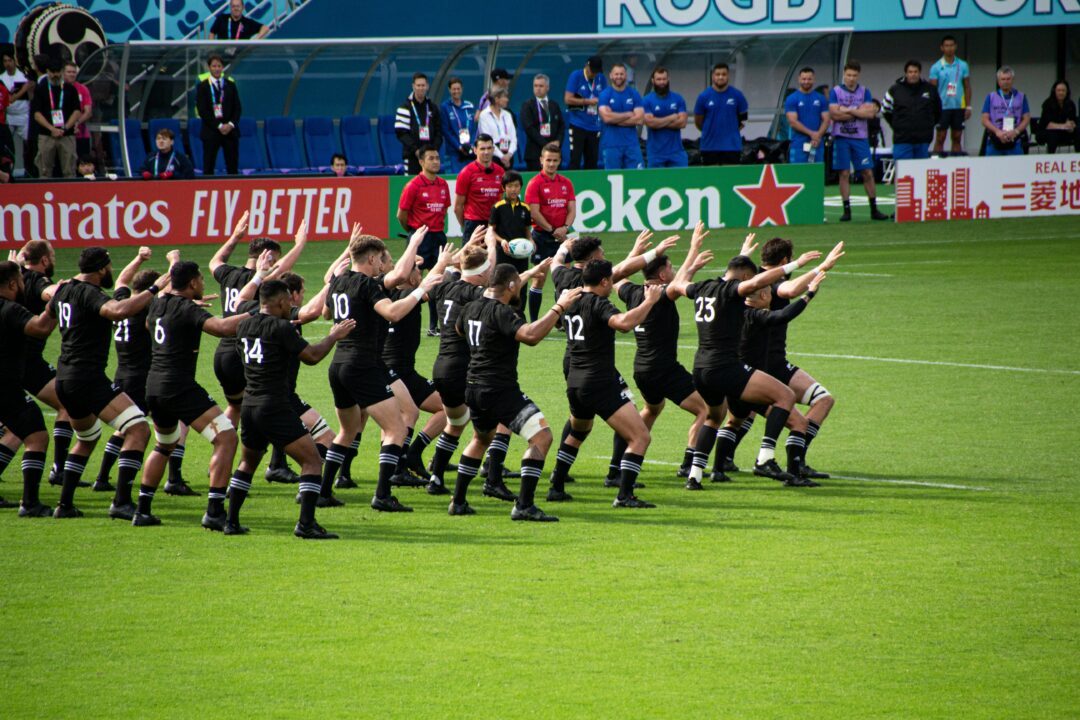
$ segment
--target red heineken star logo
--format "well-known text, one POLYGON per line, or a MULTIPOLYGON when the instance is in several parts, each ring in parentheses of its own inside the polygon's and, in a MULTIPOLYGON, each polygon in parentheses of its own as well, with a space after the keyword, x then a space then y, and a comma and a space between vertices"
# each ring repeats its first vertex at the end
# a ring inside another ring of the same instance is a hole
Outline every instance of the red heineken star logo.
POLYGON ((774 166, 764 165, 758 185, 733 186, 734 191, 747 203, 754 208, 748 225, 754 227, 768 224, 781 225, 788 225, 787 204, 804 189, 804 184, 777 184, 774 166))

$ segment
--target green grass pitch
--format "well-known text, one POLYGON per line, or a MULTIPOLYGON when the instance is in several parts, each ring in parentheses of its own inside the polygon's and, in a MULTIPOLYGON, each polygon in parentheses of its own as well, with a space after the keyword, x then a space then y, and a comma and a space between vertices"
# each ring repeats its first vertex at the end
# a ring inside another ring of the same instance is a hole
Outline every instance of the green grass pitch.
MULTIPOLYGON (((447 500, 404 488, 396 492, 416 513, 384 516, 370 510, 377 449, 374 430, 365 435, 358 464, 361 490, 340 492, 348 507, 319 512, 320 521, 343 540, 312 545, 292 538, 294 488, 257 482, 244 510, 250 536, 230 539, 198 528, 205 499, 157 497, 160 528, 138 529, 106 519, 109 497, 80 489, 76 501, 88 516, 78 521, 19 520, 11 510, 0 515, 0 713, 1 717, 498 717, 1066 717, 1080 713, 1080 578, 1076 431, 1080 393, 1077 220, 1064 218, 900 226, 862 223, 784 229, 800 251, 847 241, 848 254, 790 333, 791 357, 832 390, 838 405, 810 452, 812 465, 840 476, 813 490, 789 489, 744 472, 731 484, 688 494, 674 475, 690 417, 671 407, 659 421, 642 478, 655 511, 615 512, 601 483, 612 435, 600 426, 579 454, 573 504, 541 504, 563 520, 549 525, 510 523, 509 505, 472 493, 476 517, 447 518, 447 500)), ((522 385, 558 429, 568 413, 559 366, 563 337, 521 352, 522 385)), ((325 364, 302 371, 301 395, 332 418, 325 364)), ((203 493, 209 445, 193 435, 185 459, 186 477, 203 493)), ((339 245, 311 246, 297 269, 315 282, 339 245)), ((735 253, 744 232, 721 229, 708 242, 722 259, 735 253)), ((221 400, 212 372, 213 338, 203 339, 199 380, 221 400)), ((685 304, 680 358, 689 367, 696 338, 685 304)), ((747 469, 762 431, 759 422, 735 458, 747 469)), ((6 471, 0 495, 19 497, 18 461, 6 471)), ((629 378, 633 339, 624 335, 617 362, 629 378)), ((609 256, 624 256, 630 236, 605 236, 609 256)), ((418 366, 429 370, 437 343, 424 338, 418 366)), ((183 247, 184 256, 206 263, 214 247, 183 247)), ((60 252, 61 274, 73 268, 75 251, 60 252)), ((524 444, 514 438, 508 465, 516 467, 524 444)), ((117 272, 135 248, 114 250, 117 272)), ((43 501, 55 504, 58 489, 44 486, 43 501)), ((326 323, 308 327, 308 338, 325 334, 326 323)), ((95 475, 101 446, 86 470, 95 475)))

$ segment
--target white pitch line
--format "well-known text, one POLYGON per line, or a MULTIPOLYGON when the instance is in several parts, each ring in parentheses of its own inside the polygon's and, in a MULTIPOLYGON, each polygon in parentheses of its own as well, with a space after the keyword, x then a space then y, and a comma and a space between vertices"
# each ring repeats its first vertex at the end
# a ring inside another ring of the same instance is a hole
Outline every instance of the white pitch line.
MULTIPOLYGON (((937 483, 904 479, 882 478, 869 478, 856 476, 834 475, 829 479, 836 479, 872 483, 879 483, 959 490, 979 491, 990 492, 992 488, 945 483, 937 483)), ((643 463, 647 464, 676 467, 680 467, 681 463, 645 459, 643 463)), ((609 456, 594 456, 593 459, 609 460, 609 456)))
POLYGON ((866 277, 891 278, 896 276, 892 274, 874 273, 858 272, 838 271, 832 270, 827 273, 830 275, 855 276, 866 277))

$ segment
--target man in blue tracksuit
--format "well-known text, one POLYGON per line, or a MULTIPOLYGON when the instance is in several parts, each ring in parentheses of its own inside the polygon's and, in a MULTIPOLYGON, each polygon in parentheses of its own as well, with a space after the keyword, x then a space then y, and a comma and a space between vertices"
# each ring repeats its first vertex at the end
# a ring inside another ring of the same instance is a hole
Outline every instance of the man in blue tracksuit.
POLYGON ((696 127, 701 131, 700 146, 703 165, 717 165, 738 164, 741 159, 742 142, 741 131, 748 117, 748 103, 742 92, 729 84, 729 66, 725 63, 717 63, 712 70, 710 86, 699 95, 695 104, 694 119, 696 127))
POLYGON ((588 60, 584 68, 571 73, 568 79, 564 96, 570 143, 570 169, 580 169, 583 158, 585 170, 597 168, 601 123, 599 113, 599 95, 608 86, 603 73, 603 65, 600 56, 592 56, 588 60))
POLYGON ((605 169, 638 169, 643 167, 643 162, 638 135, 638 129, 644 122, 643 100, 637 90, 627 85, 627 76, 625 64, 617 63, 610 70, 610 86, 601 92, 598 105, 602 126, 600 147, 603 154, 605 169))
POLYGON ((682 129, 687 126, 688 116, 685 100, 681 95, 670 90, 669 81, 669 74, 666 68, 658 66, 653 72, 651 79, 653 90, 643 100, 645 111, 644 119, 648 130, 646 145, 647 166, 651 168, 662 167, 686 167, 688 163, 687 154, 682 144, 682 129))

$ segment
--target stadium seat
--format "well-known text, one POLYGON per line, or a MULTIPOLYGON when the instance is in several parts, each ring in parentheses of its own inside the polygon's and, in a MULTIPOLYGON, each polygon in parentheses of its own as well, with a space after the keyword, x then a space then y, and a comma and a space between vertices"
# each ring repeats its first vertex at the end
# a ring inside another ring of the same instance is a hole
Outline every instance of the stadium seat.
POLYGON ((130 165, 133 173, 137 174, 140 168, 146 163, 147 152, 142 133, 141 124, 139 120, 134 118, 127 118, 125 121, 125 136, 127 143, 130 165))
POLYGON ((296 133, 295 123, 292 118, 278 116, 265 118, 264 132, 270 168, 282 171, 301 170, 307 167, 302 156, 296 133))
MULTIPOLYGON (((203 145, 201 137, 202 121, 200 118, 194 117, 188 121, 188 142, 189 156, 195 168, 195 173, 199 175, 203 174, 203 145)), ((215 175, 223 175, 227 172, 224 162, 224 153, 219 152, 215 164, 215 175)))
POLYGON ((395 115, 383 115, 378 117, 378 138, 384 163, 389 164, 396 164, 400 163, 403 155, 403 148, 394 131, 395 115))
MULTIPOLYGON (((340 126, 341 144, 350 165, 360 167, 368 167, 381 166, 383 162, 373 135, 370 119, 364 116, 346 116, 341 119, 340 126)), ((396 164, 399 158, 393 158, 392 162, 396 164)))
POLYGON ((253 118, 241 117, 238 128, 240 135, 239 158, 239 170, 243 173, 261 172, 267 167, 259 135, 257 122, 253 118))
POLYGON ((333 121, 328 117, 318 116, 304 118, 302 122, 302 130, 309 168, 323 168, 331 166, 332 154, 340 152, 334 130, 333 121))

